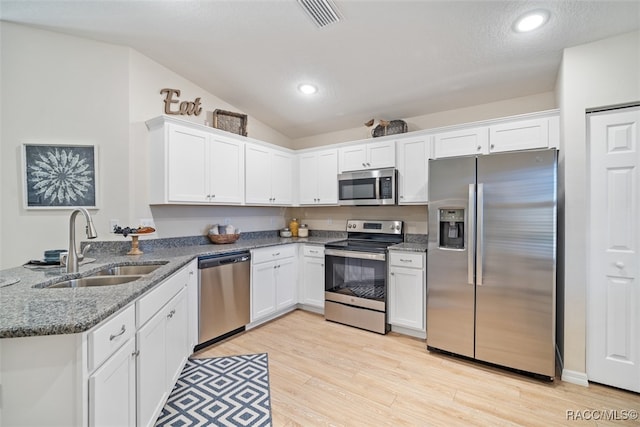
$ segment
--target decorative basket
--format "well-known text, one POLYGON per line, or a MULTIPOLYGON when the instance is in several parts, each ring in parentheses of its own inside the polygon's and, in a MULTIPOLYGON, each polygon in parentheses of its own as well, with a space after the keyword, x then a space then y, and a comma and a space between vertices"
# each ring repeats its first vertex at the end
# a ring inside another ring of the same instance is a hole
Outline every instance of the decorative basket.
POLYGON ((396 134, 405 133, 409 130, 406 122, 402 120, 391 120, 388 126, 377 125, 372 131, 372 137, 377 137, 396 134))
POLYGON ((208 236, 212 243, 217 244, 228 244, 233 243, 239 239, 240 235, 241 234, 217 234, 219 235, 212 234, 208 234, 208 236))

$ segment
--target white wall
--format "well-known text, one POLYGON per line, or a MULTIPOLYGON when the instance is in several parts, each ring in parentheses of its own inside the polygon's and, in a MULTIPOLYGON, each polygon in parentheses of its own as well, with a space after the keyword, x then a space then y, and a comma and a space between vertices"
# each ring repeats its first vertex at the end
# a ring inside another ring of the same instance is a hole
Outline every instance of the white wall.
POLYGON ((586 132, 586 109, 640 101, 640 31, 620 36, 566 49, 563 55, 562 67, 558 79, 558 93, 561 112, 561 147, 560 152, 561 192, 565 199, 564 244, 564 366, 563 379, 586 378, 586 304, 588 279, 587 274, 589 233, 588 222, 589 190, 588 185, 588 142, 586 132))
MULTIPOLYGON (((44 249, 67 248, 69 210, 24 210, 23 203, 21 144, 26 143, 40 143, 91 144, 96 146, 99 154, 100 189, 99 209, 92 211, 99 234, 105 235, 107 220, 119 206, 127 204, 127 193, 129 160, 126 155, 128 151, 128 49, 120 47, 2 22, 0 26, 1 46, 2 127, 0 144, 1 178, 1 209, 0 242, 1 250, 0 269, 22 264, 33 258, 42 258, 44 249)), ((77 236, 84 236, 83 220, 78 219, 77 236)))
MULTIPOLYGON (((403 118, 407 123, 409 132, 465 123, 553 109, 557 108, 557 102, 553 91, 524 97, 509 99, 490 103, 407 118, 403 118)), ((301 149, 363 139, 371 137, 372 127, 367 127, 363 125, 355 128, 297 139, 292 142, 294 148, 301 149)))

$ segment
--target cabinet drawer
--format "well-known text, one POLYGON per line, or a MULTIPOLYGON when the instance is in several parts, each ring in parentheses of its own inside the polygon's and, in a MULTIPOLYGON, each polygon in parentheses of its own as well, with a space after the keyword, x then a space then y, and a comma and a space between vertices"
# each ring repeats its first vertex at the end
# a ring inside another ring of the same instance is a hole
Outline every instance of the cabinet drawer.
POLYGON ((272 247, 256 249, 252 250, 252 259, 254 264, 276 260, 295 256, 295 245, 281 245, 272 247))
POLYGON ((92 371, 99 366, 114 353, 135 334, 135 306, 131 305, 110 319, 102 323, 88 334, 88 370, 92 371))
POLYGON ((303 248, 303 252, 304 256, 320 258, 324 258, 324 247, 320 246, 315 246, 305 245, 303 248))
POLYGON ((136 302, 137 310, 137 327, 139 328, 145 323, 188 283, 189 279, 189 268, 183 268, 163 282, 155 289, 151 291, 136 302))
POLYGON ((394 251, 390 251, 390 265, 393 266, 405 267, 414 268, 424 268, 423 259, 423 253, 415 253, 394 251))

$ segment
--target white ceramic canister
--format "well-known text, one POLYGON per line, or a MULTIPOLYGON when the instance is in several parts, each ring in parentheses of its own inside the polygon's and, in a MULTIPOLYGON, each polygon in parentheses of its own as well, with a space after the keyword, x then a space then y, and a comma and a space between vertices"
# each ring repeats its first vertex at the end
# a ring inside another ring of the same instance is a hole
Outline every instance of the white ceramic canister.
POLYGON ((301 237, 308 237, 309 233, 309 230, 307 224, 301 224, 298 230, 298 236, 301 237))

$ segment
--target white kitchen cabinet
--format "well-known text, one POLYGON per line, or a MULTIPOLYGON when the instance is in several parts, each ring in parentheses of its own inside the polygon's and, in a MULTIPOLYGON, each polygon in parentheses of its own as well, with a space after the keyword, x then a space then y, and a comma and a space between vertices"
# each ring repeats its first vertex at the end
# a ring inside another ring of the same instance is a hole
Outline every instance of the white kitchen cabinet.
POLYGON ((389 321, 390 325, 417 331, 421 337, 426 333, 425 321, 426 313, 426 254, 398 251, 389 251, 389 293, 388 297, 389 311, 389 321))
POLYGON ((300 205, 336 205, 338 201, 337 179, 338 171, 338 149, 325 150, 303 153, 298 156, 299 164, 299 201, 300 205))
POLYGON ((434 158, 438 158, 453 157, 480 154, 489 154, 489 127, 478 127, 476 128, 470 128, 439 133, 434 136, 434 158))
POLYGON ((192 352, 194 348, 198 343, 199 327, 198 312, 199 308, 198 293, 198 260, 194 259, 185 267, 188 273, 187 292, 188 314, 188 353, 192 352))
POLYGON ((89 394, 90 398, 89 417, 89 426, 93 427, 128 426, 134 427, 136 423, 136 377, 135 340, 132 336, 123 346, 89 377, 89 394))
POLYGON ((324 247, 316 245, 305 245, 301 247, 302 262, 300 280, 300 293, 301 295, 300 302, 306 306, 314 307, 323 310, 324 308, 324 294, 325 286, 324 279, 325 275, 324 254, 324 247))
POLYGON ((187 358, 187 336, 186 289, 182 289, 137 332, 138 348, 137 378, 138 402, 138 426, 148 426, 154 424, 187 358))
POLYGON ((395 161, 395 143, 392 139, 387 141, 373 142, 339 148, 339 168, 340 172, 359 170, 387 168, 396 166, 395 161))
POLYGON ((265 146, 247 143, 245 154, 245 200, 247 204, 270 205, 291 205, 293 201, 293 155, 283 151, 275 150, 265 146))
POLYGON ((231 136, 218 135, 199 126, 167 123, 162 126, 151 128, 151 136, 149 158, 150 180, 150 204, 241 204, 244 199, 244 142, 231 136))
POLYGON ((428 160, 430 156, 431 148, 431 136, 421 136, 423 137, 404 138, 396 141, 398 178, 398 204, 426 204, 428 201, 428 160))
POLYGON ((489 127, 489 153, 533 149, 558 147, 559 141, 559 117, 555 117, 520 120, 493 125, 489 127))
POLYGON ((277 313, 283 312, 294 307, 297 302, 296 261, 296 245, 285 245, 252 250, 251 291, 251 323, 259 321, 277 313))

